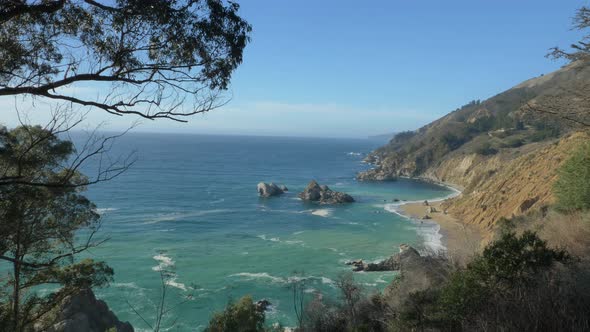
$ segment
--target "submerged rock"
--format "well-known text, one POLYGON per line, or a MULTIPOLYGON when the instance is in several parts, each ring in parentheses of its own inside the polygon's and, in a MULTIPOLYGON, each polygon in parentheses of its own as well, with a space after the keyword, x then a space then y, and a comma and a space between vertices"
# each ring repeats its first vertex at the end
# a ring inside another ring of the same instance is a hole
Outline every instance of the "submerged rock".
POLYGON ((260 197, 268 197, 277 196, 283 194, 288 189, 284 185, 280 187, 275 184, 271 182, 271 183, 260 182, 257 186, 257 191, 260 197))
POLYGON ((345 193, 333 191, 328 186, 324 185, 320 185, 314 180, 312 180, 303 191, 298 195, 302 200, 307 201, 318 202, 321 204, 332 204, 349 203, 354 202, 353 197, 345 193))

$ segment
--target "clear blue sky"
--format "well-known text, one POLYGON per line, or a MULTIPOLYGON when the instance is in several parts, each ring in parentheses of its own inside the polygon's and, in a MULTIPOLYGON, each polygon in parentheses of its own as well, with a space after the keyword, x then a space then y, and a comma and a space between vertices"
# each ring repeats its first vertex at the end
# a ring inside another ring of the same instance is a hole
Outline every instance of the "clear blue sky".
MULTIPOLYGON (((358 137, 417 128, 447 113, 473 99, 484 99, 511 87, 526 79, 555 70, 563 64, 545 58, 548 48, 559 45, 566 46, 579 38, 579 33, 571 30, 571 19, 578 7, 588 5, 588 1, 564 0, 415 1, 399 0, 359 1, 327 0, 240 0, 242 14, 253 26, 252 42, 247 48, 243 63, 234 76, 231 91, 233 95, 232 101, 224 109, 192 118, 188 126, 165 121, 145 122, 137 131, 171 131, 199 133, 358 137)), ((90 118, 108 120, 114 130, 124 126, 134 118, 118 119, 95 110, 90 118)))

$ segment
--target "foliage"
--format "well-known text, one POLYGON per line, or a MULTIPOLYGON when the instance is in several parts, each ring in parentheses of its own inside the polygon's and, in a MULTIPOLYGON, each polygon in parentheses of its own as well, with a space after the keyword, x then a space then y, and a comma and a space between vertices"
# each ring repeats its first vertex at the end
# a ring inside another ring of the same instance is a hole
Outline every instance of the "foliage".
POLYGON ((250 296, 246 296, 235 302, 230 302, 222 312, 218 312, 214 314, 205 330, 207 332, 248 332, 265 331, 264 326, 265 316, 264 312, 258 309, 250 296))
MULTIPOLYGON (((579 61, 588 62, 590 59, 590 45, 588 42, 588 35, 585 35, 582 40, 571 45, 572 50, 566 51, 558 47, 552 48, 550 53, 546 56, 548 57, 556 59, 564 58, 570 61, 579 61)), ((573 19, 573 28, 580 31, 587 31, 590 26, 590 8, 583 6, 577 10, 577 12, 573 19)))
MULTIPOLYGON (((306 321, 301 331, 421 331, 430 330, 453 331, 482 331, 493 330, 516 331, 555 330, 583 330, 590 327, 586 313, 590 305, 590 296, 586 295, 578 282, 585 278, 586 273, 577 269, 570 255, 564 250, 551 248, 533 232, 527 231, 519 235, 507 228, 500 238, 490 244, 465 267, 458 269, 441 283, 432 284, 426 288, 406 292, 402 289, 392 289, 384 293, 368 297, 358 296, 352 278, 345 278, 338 282, 342 295, 339 302, 331 304, 318 295, 306 308, 306 321)), ((419 278, 420 276, 406 275, 402 278, 419 278)))
POLYGON ((455 273, 441 290, 438 298, 436 320, 444 322, 448 326, 457 326, 472 323, 477 319, 483 319, 480 315, 496 305, 501 304, 500 297, 510 298, 522 296, 526 291, 537 287, 540 273, 548 271, 556 262, 567 263, 571 259, 568 253, 564 250, 548 248, 547 244, 534 233, 526 230, 520 237, 512 232, 505 232, 501 238, 485 248, 482 254, 474 259, 466 268, 455 273))
POLYGON ((590 209, 590 142, 580 145, 573 153, 569 159, 564 162, 558 173, 558 178, 554 185, 553 189, 557 200, 558 207, 563 210, 586 210, 590 209))
POLYGON ((475 153, 486 156, 495 154, 499 151, 498 150, 492 146, 492 144, 488 141, 484 141, 486 142, 482 142, 476 146, 475 145, 474 151, 475 153))
POLYGON ((29 95, 71 103, 81 106, 97 108, 113 114, 133 114, 152 119, 165 118, 180 120, 186 116, 207 111, 216 107, 216 96, 229 86, 231 75, 243 60, 243 51, 249 40, 250 25, 238 15, 239 4, 219 0, 182 0, 162 1, 121 0, 117 1, 97 0, 1 1, 0 9, 0 95, 29 95), (101 86, 104 93, 95 99, 71 93, 78 86, 87 86, 89 81, 101 86))
POLYGON ((86 177, 75 170, 61 167, 76 152, 71 142, 62 140, 51 132, 40 127, 22 126, 12 130, 3 129, 0 133, 0 164, 4 178, 18 178, 23 182, 0 185, 0 261, 10 266, 7 285, 1 285, 9 290, 3 300, 10 308, 11 331, 21 331, 27 329, 42 313, 47 311, 69 292, 84 288, 106 285, 112 279, 113 271, 106 264, 88 259, 76 262, 75 256, 100 243, 93 240, 94 235, 100 226, 100 219, 93 204, 81 194, 85 188, 79 185, 87 182, 86 177), (46 284, 63 286, 66 290, 40 297, 31 291, 34 287, 46 284), (62 172, 71 172, 66 182, 56 186, 34 185, 40 182, 51 182, 57 178, 64 179, 62 172), (75 235, 83 230, 88 237, 84 239, 75 235))

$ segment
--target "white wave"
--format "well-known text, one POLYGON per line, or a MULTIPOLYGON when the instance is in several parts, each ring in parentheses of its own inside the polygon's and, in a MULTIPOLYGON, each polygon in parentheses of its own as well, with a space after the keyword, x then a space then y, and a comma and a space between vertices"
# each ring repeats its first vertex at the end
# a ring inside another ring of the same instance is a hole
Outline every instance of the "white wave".
POLYGON ((332 279, 325 277, 321 277, 321 282, 324 284, 335 285, 335 283, 332 279))
MULTIPOLYGON (((173 259, 163 253, 159 253, 159 254, 152 257, 155 260, 160 263, 156 266, 152 267, 152 270, 157 272, 165 270, 174 267, 175 263, 173 259)), ((184 284, 177 281, 178 277, 176 274, 167 271, 166 276, 165 284, 172 287, 185 291, 189 288, 184 284)))
POLYGON ((380 277, 381 278, 376 279, 375 282, 378 283, 388 283, 388 282, 380 277))
POLYGON ((348 152, 347 154, 351 156, 360 156, 363 154, 359 152, 348 152))
POLYGON ((255 273, 241 272, 243 273, 239 273, 230 275, 230 277, 242 277, 246 279, 246 280, 263 279, 268 279, 272 281, 273 282, 280 283, 284 283, 285 279, 278 277, 273 276, 265 272, 259 273, 255 273))
POLYGON ((177 282, 177 277, 173 277, 165 281, 166 284, 172 287, 173 287, 186 291, 188 290, 185 284, 177 282))
POLYGON ((261 239, 266 241, 277 242, 281 242, 279 237, 268 237, 264 234, 256 236, 261 239))
POLYGON ((296 231, 298 232, 294 232, 293 235, 298 235, 304 233, 304 231, 296 231))
POLYGON ((269 274, 265 272, 256 273, 244 272, 233 274, 228 277, 240 277, 247 281, 260 280, 267 280, 273 283, 282 284, 290 284, 308 280, 313 280, 321 282, 321 283, 335 288, 335 282, 331 279, 326 277, 304 276, 290 276, 286 278, 274 276, 269 274))
POLYGON ((103 214, 107 212, 116 211, 119 209, 117 208, 97 208, 96 207, 95 212, 99 214, 103 214))
POLYGON ((186 218, 203 216, 205 215, 223 213, 232 211, 227 209, 213 209, 211 210, 204 210, 184 213, 180 213, 176 212, 172 213, 162 214, 150 220, 143 223, 144 224, 152 224, 169 221, 173 221, 186 218))
POLYGON ((209 202, 209 204, 216 204, 223 203, 225 200, 225 198, 222 198, 209 202))
POLYGON ((317 210, 312 210, 311 213, 313 215, 323 217, 328 217, 332 214, 332 210, 330 209, 315 209, 317 210))
POLYGON ((152 267, 153 272, 154 271, 161 271, 167 268, 174 266, 174 261, 169 257, 162 253, 159 254, 152 257, 152 258, 160 263, 156 266, 152 267))
POLYGON ((128 288, 136 290, 141 290, 145 289, 138 286, 138 285, 133 282, 129 282, 125 283, 114 283, 110 284, 114 287, 121 288, 128 288))
POLYGON ((304 242, 300 240, 287 240, 285 241, 284 242, 284 243, 289 244, 304 244, 304 242))
POLYGON ((392 213, 396 214, 404 218, 409 220, 414 226, 418 234, 423 238, 424 242, 424 246, 430 250, 436 252, 443 252, 448 249, 443 245, 442 240, 442 235, 440 232, 440 225, 433 221, 418 220, 411 217, 405 214, 401 210, 400 205, 396 204, 389 204, 385 206, 385 210, 392 213))

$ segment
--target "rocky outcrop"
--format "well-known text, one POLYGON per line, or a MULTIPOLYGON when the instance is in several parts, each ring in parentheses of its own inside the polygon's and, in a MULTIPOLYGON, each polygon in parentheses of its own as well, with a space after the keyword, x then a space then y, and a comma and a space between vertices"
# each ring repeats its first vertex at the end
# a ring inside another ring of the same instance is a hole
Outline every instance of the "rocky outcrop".
POLYGON ((61 304, 57 306, 55 310, 45 315, 35 327, 35 331, 58 332, 102 332, 111 330, 119 332, 132 332, 135 330, 129 322, 121 322, 114 313, 110 310, 105 302, 97 299, 91 289, 85 289, 76 294, 65 297, 61 304))
POLYGON ((332 204, 349 203, 354 202, 353 197, 345 193, 333 191, 328 186, 324 185, 319 185, 316 181, 312 180, 303 191, 298 195, 302 200, 306 201, 317 202, 321 204, 332 204))
POLYGON ((271 183, 260 182, 257 186, 257 191, 260 197, 267 197, 278 196, 282 194, 287 191, 288 191, 287 187, 285 185, 279 186, 271 182, 271 183))
POLYGON ((377 263, 364 263, 363 260, 357 260, 345 263, 349 265, 353 266, 353 271, 357 272, 364 271, 368 272, 379 271, 396 271, 401 269, 403 265, 410 264, 416 264, 423 260, 423 258, 416 249, 403 243, 400 247, 400 253, 393 255, 387 259, 377 263))
POLYGON ((259 312, 264 312, 268 310, 271 305, 272 305, 270 301, 266 299, 260 299, 262 300, 258 300, 255 304, 256 308, 259 312))
POLYGON ((390 285, 388 285, 384 291, 385 296, 389 299, 388 303, 395 312, 400 309, 407 308, 407 301, 415 297, 415 294, 430 289, 437 288, 447 281, 450 276, 453 269, 447 259, 436 256, 421 256, 414 250, 408 250, 406 254, 400 253, 399 266, 399 274, 390 285))
POLYGON ((361 181, 393 181, 397 180, 398 176, 402 174, 392 167, 386 167, 390 165, 384 163, 377 167, 358 174, 357 174, 356 178, 361 181))

